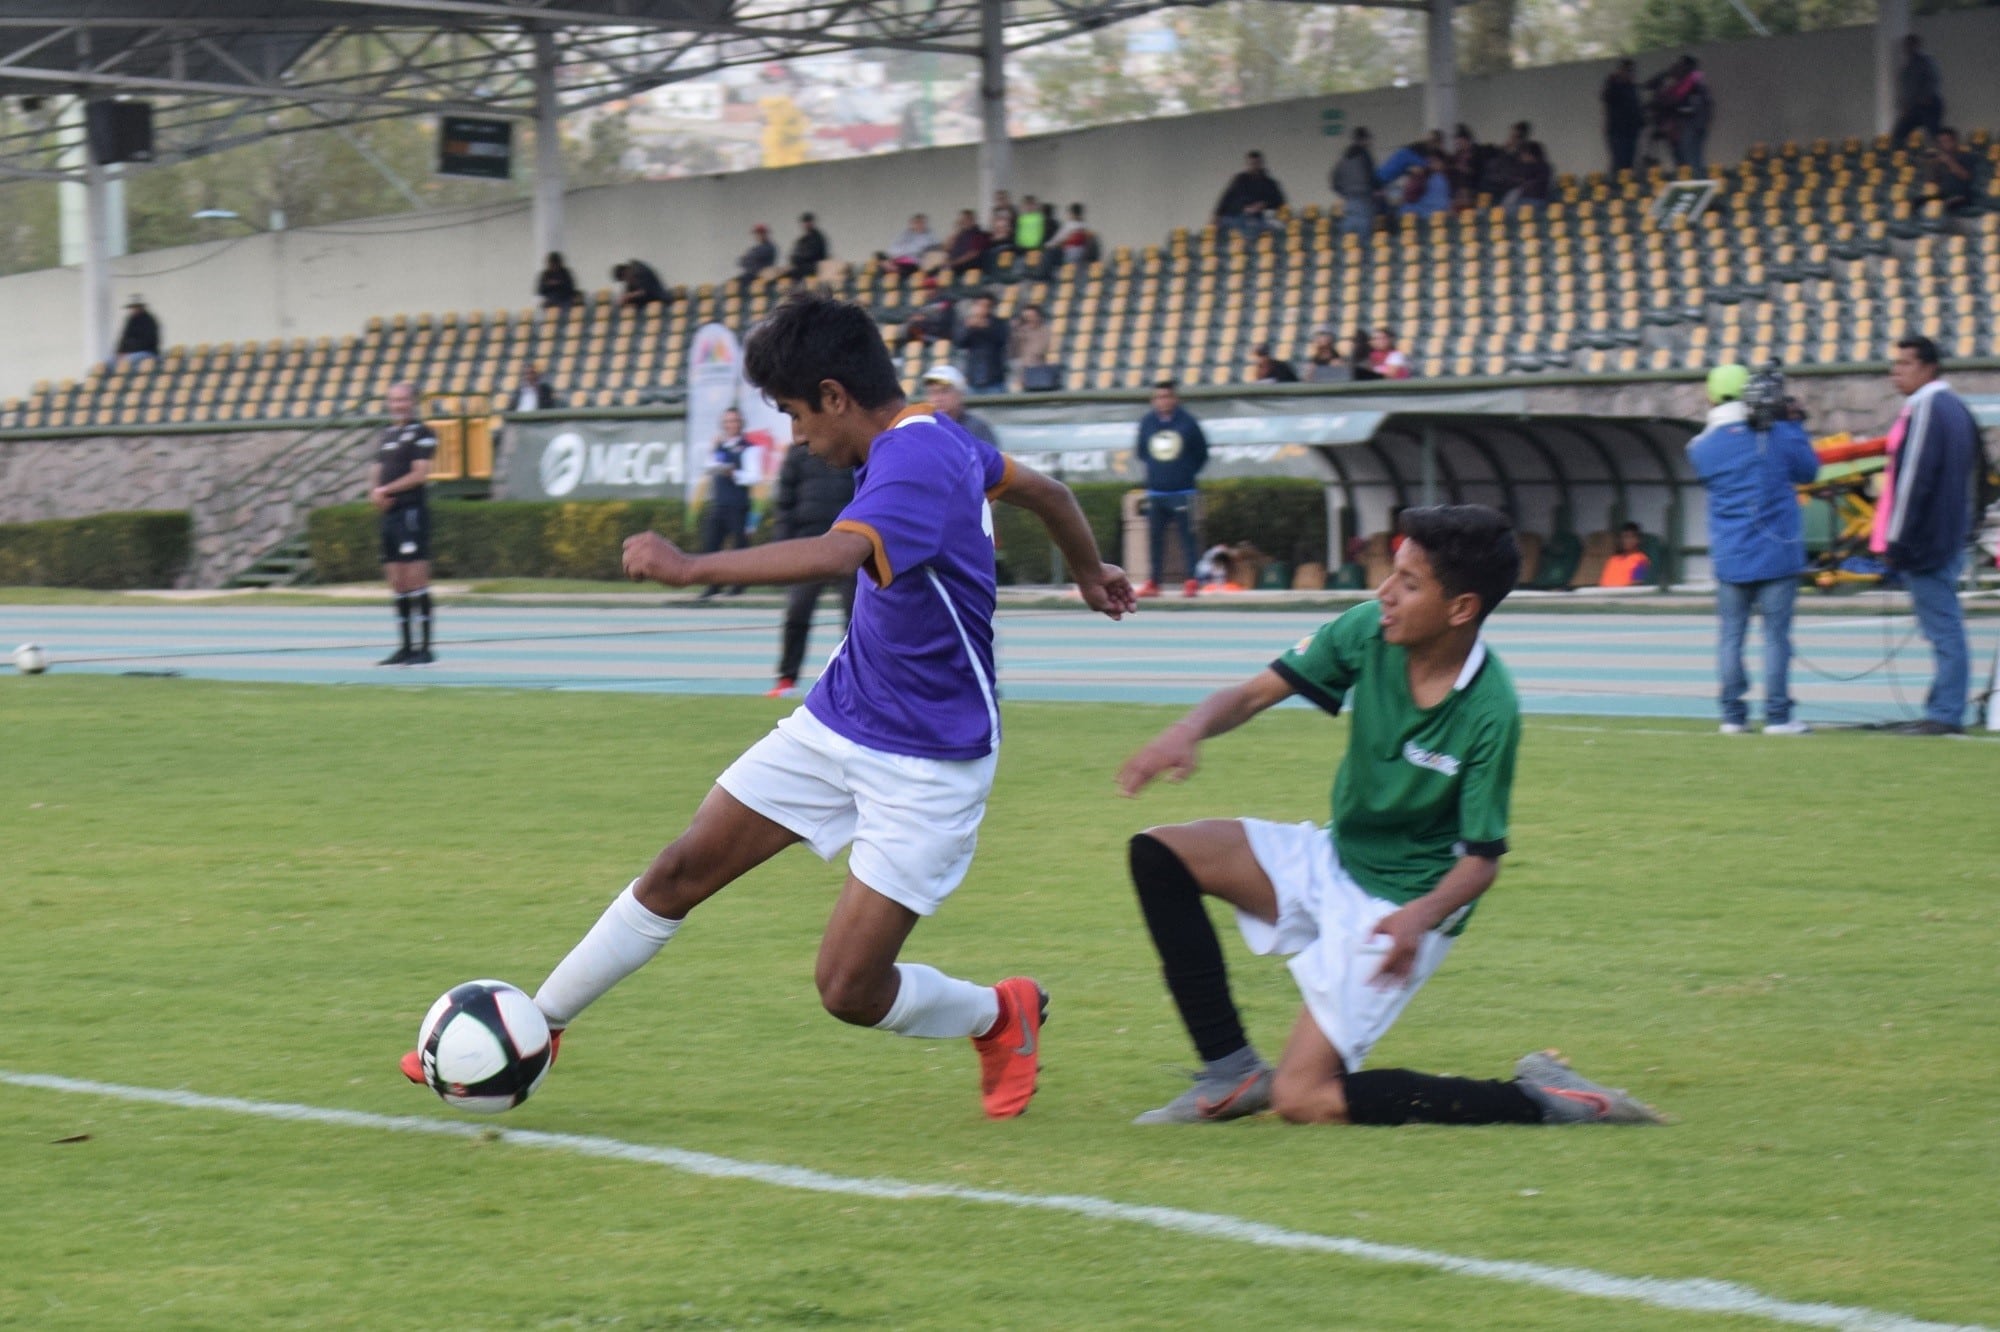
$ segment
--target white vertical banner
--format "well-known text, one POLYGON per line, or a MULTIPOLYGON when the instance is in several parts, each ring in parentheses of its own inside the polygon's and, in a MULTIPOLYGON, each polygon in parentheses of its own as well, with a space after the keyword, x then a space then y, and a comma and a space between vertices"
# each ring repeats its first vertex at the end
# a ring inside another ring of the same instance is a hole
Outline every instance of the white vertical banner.
POLYGON ((722 413, 733 407, 743 415, 746 440, 756 449, 759 482, 772 478, 791 438, 790 419, 743 378, 741 345, 735 333, 725 325, 710 322, 697 330, 690 349, 686 426, 688 457, 686 498, 691 505, 704 495, 709 453, 719 432, 722 413))

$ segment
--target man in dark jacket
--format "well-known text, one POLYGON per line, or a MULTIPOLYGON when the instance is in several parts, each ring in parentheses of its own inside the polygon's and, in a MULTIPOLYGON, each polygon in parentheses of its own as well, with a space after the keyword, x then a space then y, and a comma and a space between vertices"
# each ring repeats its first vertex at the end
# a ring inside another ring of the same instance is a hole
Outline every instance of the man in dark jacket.
POLYGON ((671 298, 657 272, 649 265, 636 258, 617 265, 611 271, 612 279, 621 285, 619 304, 626 307, 643 307, 650 304, 667 304, 671 298))
POLYGON ((1262 152, 1253 150, 1247 154, 1245 169, 1233 176, 1215 208, 1215 223, 1220 227, 1253 233, 1278 227, 1277 211, 1285 205, 1286 197, 1280 184, 1268 173, 1262 152))
POLYGON ((770 237, 769 229, 765 224, 759 223, 752 226, 753 243, 738 259, 738 283, 746 292, 764 270, 776 265, 778 256, 776 247, 770 237))
POLYGON ((788 276, 796 282, 815 276, 821 263, 830 256, 830 243, 824 233, 817 228, 814 214, 809 212, 800 215, 801 232, 791 249, 788 259, 788 276))
POLYGON ((1175 380, 1156 381, 1151 398, 1151 410, 1139 421, 1136 451, 1145 468, 1150 562, 1147 579, 1138 595, 1158 596, 1168 525, 1178 527, 1185 560, 1183 594, 1196 596, 1200 586, 1193 573, 1199 558, 1193 511, 1197 493, 1198 477, 1208 459, 1208 444, 1198 421, 1179 402, 1175 380))
POLYGON ((995 302, 991 294, 981 292, 971 301, 965 319, 953 335, 954 348, 961 355, 970 392, 985 394, 1006 392, 1008 377, 1008 349, 1011 331, 1009 321, 994 314, 995 302))
POLYGON ((1921 629, 1932 647, 1935 669, 1923 719, 1898 728, 1907 735, 1962 734, 1969 680, 1969 649, 1957 589, 1973 524, 1978 470, 1984 464, 1979 429, 1968 407, 1942 377, 1937 345, 1925 336, 1899 339, 1891 366, 1892 384, 1907 400, 1889 435, 1887 473, 1870 546, 1905 579, 1921 629))
POLYGON ((1753 609, 1763 621, 1765 677, 1765 735, 1801 735, 1811 728, 1792 717, 1793 702, 1789 694, 1790 624, 1806 554, 1795 486, 1813 480, 1820 464, 1801 423, 1778 420, 1767 433, 1752 431, 1743 397, 1751 376, 1742 365, 1722 365, 1707 378, 1711 408, 1706 429, 1686 446, 1689 460, 1708 491, 1709 546, 1715 575, 1722 734, 1743 734, 1748 728, 1742 646, 1753 609))
POLYGON ((1372 137, 1367 127, 1357 127, 1353 132, 1349 146, 1330 174, 1331 191, 1343 202, 1340 227, 1343 233, 1366 235, 1372 231, 1375 216, 1378 210, 1376 177, 1377 169, 1372 154, 1372 137))
POLYGON ((158 322, 140 297, 134 295, 127 307, 128 313, 116 349, 116 356, 119 364, 130 366, 145 360, 159 358, 161 334, 158 322))
MULTIPOLYGON (((744 433, 744 417, 733 406, 722 413, 706 471, 710 487, 702 519, 703 553, 749 546, 748 521, 752 495, 751 488, 758 480, 758 456, 744 433)), ((722 585, 709 585, 698 599, 709 600, 724 592, 722 585)), ((729 595, 738 595, 744 590, 740 584, 728 587, 729 595)))
MULTIPOLYGON (((779 475, 772 507, 775 541, 823 535, 854 496, 853 472, 835 467, 814 456, 804 443, 795 443, 787 450, 779 475)), ((795 583, 789 589, 776 682, 766 697, 783 698, 798 695, 798 679, 817 602, 827 582, 795 583)), ((851 575, 838 581, 845 616, 851 618, 855 594, 855 578, 851 575)))
POLYGON ((1610 158, 1610 169, 1614 172, 1629 171, 1635 166, 1638 142, 1644 123, 1644 114, 1633 59, 1625 58, 1620 60, 1603 85, 1600 95, 1604 110, 1604 130, 1610 158))

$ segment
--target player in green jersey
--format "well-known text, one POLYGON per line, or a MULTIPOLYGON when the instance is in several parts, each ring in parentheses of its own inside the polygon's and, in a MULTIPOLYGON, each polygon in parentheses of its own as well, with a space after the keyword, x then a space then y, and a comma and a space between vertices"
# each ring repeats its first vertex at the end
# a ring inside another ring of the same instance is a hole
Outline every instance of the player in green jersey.
POLYGON ((1361 1071, 1368 1052, 1451 949, 1504 855, 1520 720, 1512 679, 1480 637, 1481 622, 1515 586, 1521 558, 1507 517, 1482 505, 1405 509, 1398 524, 1405 539, 1374 601, 1355 607, 1307 638, 1251 680, 1213 695, 1127 761, 1117 780, 1129 796, 1163 773, 1183 781, 1195 771, 1198 745, 1298 693, 1333 714, 1346 705, 1352 717, 1349 745, 1335 782, 1329 826, 1221 818, 1150 829, 1130 840, 1130 871, 1174 1001, 1204 1063, 1192 1088, 1139 1123, 1218 1122, 1272 1109, 1294 1123, 1658 1123, 1648 1106, 1575 1074, 1553 1051, 1523 1056, 1511 1081, 1485 1081, 1394 1070, 1361 1071), (1231 997, 1219 940, 1200 899, 1205 894, 1229 902, 1252 952, 1285 955, 1306 1003, 1274 1070, 1249 1043, 1231 997))

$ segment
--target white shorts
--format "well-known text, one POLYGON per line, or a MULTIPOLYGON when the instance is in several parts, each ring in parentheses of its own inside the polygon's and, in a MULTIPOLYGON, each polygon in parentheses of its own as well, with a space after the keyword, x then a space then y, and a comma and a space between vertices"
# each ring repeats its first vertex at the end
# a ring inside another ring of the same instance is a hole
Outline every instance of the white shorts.
POLYGON ((1276 890, 1277 920, 1270 924, 1239 910, 1236 914, 1241 933, 1252 953, 1290 955, 1289 965, 1310 1014, 1351 1071, 1358 1071, 1372 1048, 1449 952, 1453 939, 1433 930, 1421 941, 1410 976, 1401 984, 1377 985, 1371 979, 1388 947, 1388 939, 1374 933, 1375 924, 1398 908, 1396 904, 1367 894, 1340 865, 1332 837, 1323 827, 1310 823, 1285 824, 1247 818, 1240 820, 1251 849, 1276 890))
POLYGON ((997 762, 997 753, 978 760, 950 761, 895 754, 866 747, 838 734, 801 706, 728 768, 716 783, 747 807, 800 836, 822 859, 829 860, 851 844, 850 872, 871 889, 919 914, 931 915, 967 875, 997 762))

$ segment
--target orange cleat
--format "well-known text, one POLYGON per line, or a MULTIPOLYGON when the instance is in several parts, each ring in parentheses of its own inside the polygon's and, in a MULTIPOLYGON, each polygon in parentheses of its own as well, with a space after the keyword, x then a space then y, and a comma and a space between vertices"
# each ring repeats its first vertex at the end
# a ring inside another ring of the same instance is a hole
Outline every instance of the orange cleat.
POLYGON ((796 697, 800 692, 797 686, 796 680, 790 677, 779 677, 774 686, 763 695, 770 699, 778 699, 796 697))
MULTIPOLYGON (((420 1050, 412 1049, 399 1059, 399 1069, 408 1081, 420 1085, 428 1085, 424 1073, 420 1050)), ((549 1065, 552 1069, 558 1055, 563 1032, 558 1030, 551 1033, 549 1065)))
POLYGON ((1135 595, 1141 598, 1147 598, 1158 597, 1160 594, 1158 582, 1150 579, 1142 583, 1138 588, 1135 595))
POLYGON ((1194 579, 1189 579, 1184 582, 1183 591, 1184 597, 1193 598, 1198 596, 1200 588, 1198 581, 1194 579))
POLYGON ((999 999, 999 1015, 987 1035, 972 1038, 980 1059, 982 1100, 987 1117, 1006 1120, 1023 1114, 1037 1089, 1041 1029, 1046 1020, 1048 995, 1034 979, 1014 976, 994 986, 999 999))

